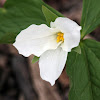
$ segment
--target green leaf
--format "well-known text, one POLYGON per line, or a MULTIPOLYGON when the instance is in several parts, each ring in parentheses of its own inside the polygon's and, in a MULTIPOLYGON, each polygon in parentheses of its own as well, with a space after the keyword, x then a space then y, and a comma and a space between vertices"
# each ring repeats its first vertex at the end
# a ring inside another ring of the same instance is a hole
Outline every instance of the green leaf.
POLYGON ((69 53, 68 59, 67 62, 67 72, 70 79, 70 83, 71 83, 70 87, 69 100, 100 100, 100 43, 93 40, 85 40, 81 43, 80 44, 81 50, 81 54, 78 54, 78 53, 71 51, 73 52, 69 53))
POLYGON ((46 20, 42 11, 42 5, 44 5, 46 7, 58 16, 59 16, 60 18, 61 14, 46 4, 41 0, 14 0, 16 1, 12 0, 7 0, 7 1, 4 6, 4 8, 0 8, 0 43, 13 43, 15 40, 16 35, 19 34, 20 31, 26 28, 32 24, 36 24, 38 25, 43 24, 47 24, 46 20))
POLYGON ((64 17, 61 13, 51 7, 45 3, 43 1, 43 5, 53 12, 55 14, 60 17, 64 17))
POLYGON ((43 6, 42 5, 42 10, 46 19, 46 20, 49 26, 50 24, 51 21, 55 21, 55 20, 58 16, 49 10, 47 7, 43 6))
POLYGON ((81 23, 82 29, 81 34, 82 32, 81 37, 82 38, 87 34, 88 34, 94 30, 99 24, 100 26, 100 0, 84 0, 83 3, 83 9, 81 23))
POLYGON ((39 60, 39 57, 35 56, 34 56, 32 60, 33 65, 35 63, 39 60))
POLYGON ((81 54, 81 50, 80 45, 76 47, 71 50, 74 51, 80 54, 81 54))
POLYGON ((26 28, 30 25, 33 24, 37 24, 46 23, 45 18, 43 15, 42 10, 41 12, 42 1, 40 0, 17 0, 15 1, 11 0, 7 0, 6 4, 5 2, 4 8, 0 9, 0 43, 13 43, 17 34, 22 30, 26 28), (9 35, 10 33, 10 37, 9 35))

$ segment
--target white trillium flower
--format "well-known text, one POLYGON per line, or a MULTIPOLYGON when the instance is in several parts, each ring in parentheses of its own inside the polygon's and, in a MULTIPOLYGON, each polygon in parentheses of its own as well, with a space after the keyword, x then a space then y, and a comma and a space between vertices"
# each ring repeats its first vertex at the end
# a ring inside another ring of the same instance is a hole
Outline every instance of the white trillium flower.
POLYGON ((67 55, 71 50, 73 48, 78 46, 80 41, 80 33, 81 27, 75 22, 67 18, 62 17, 58 17, 55 21, 50 23, 50 27, 44 24, 38 25, 33 24, 31 25, 27 28, 23 30, 17 35, 15 43, 13 45, 16 47, 20 54, 24 55, 26 57, 31 56, 29 55, 34 54, 36 56, 40 57, 39 61, 40 75, 42 79, 47 81, 51 83, 51 85, 53 85, 55 84, 55 80, 57 80, 61 73, 65 65, 67 59, 67 55))

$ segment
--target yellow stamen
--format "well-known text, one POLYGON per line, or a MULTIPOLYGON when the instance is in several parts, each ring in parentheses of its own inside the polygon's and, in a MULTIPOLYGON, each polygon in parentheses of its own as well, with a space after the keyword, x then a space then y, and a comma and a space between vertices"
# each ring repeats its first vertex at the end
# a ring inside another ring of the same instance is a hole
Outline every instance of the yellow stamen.
POLYGON ((60 37, 61 42, 63 38, 64 37, 60 37))
POLYGON ((58 33, 57 34, 57 43, 61 41, 63 42, 64 40, 63 35, 65 35, 61 32, 60 32, 58 33))
POLYGON ((59 35, 60 35, 60 33, 56 34, 59 35))
POLYGON ((57 36, 57 40, 60 40, 60 36, 57 36))

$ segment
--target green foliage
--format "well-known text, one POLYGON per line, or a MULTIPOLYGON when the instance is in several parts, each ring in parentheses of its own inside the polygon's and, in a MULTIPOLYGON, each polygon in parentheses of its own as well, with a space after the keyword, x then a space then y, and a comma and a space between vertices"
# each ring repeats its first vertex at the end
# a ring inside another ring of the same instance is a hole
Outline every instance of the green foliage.
POLYGON ((58 16, 48 9, 47 7, 43 6, 42 5, 42 10, 46 19, 48 25, 50 25, 51 20, 53 23, 58 16))
POLYGON ((0 43, 13 43, 15 40, 16 35, 22 30, 26 28, 30 25, 32 24, 36 24, 38 25, 44 23, 42 24, 47 24, 46 20, 45 19, 44 15, 42 11, 42 5, 43 5, 52 11, 52 13, 54 13, 58 16, 63 16, 55 10, 44 3, 43 1, 39 0, 7 0, 7 1, 4 6, 4 8, 0 8, 0 43))
POLYGON ((70 78, 71 85, 70 87, 69 100, 100 100, 100 43, 93 40, 85 40, 81 43, 80 44, 81 50, 81 54, 79 54, 75 52, 73 52, 69 53, 67 64, 67 71, 68 75, 70 78))
POLYGON ((81 50, 80 46, 78 46, 72 49, 72 51, 74 51, 80 54, 81 54, 81 50))
POLYGON ((32 62, 33 64, 37 62, 39 59, 39 57, 34 56, 32 60, 32 62))
POLYGON ((26 28, 30 25, 33 24, 37 24, 46 23, 45 19, 41 11, 41 7, 42 5, 40 0, 37 0, 37 3, 36 0, 18 0, 14 1, 12 0, 8 0, 5 4, 4 9, 3 7, 0 11, 0 43, 13 43, 17 34, 22 30, 26 28), (10 33, 10 37, 9 35, 10 33), (6 39, 3 39, 4 38, 6 39))
MULTIPOLYGON (((82 40, 79 47, 82 48, 78 50, 81 50, 81 54, 78 53, 73 51, 70 53, 69 54, 67 62, 67 72, 70 79, 70 87, 69 100, 100 100, 100 42, 97 42, 93 40, 84 40, 83 42, 82 40)), ((84 38, 85 35, 90 33, 91 32, 99 25, 100 25, 100 0, 84 0, 83 5, 83 10, 81 23, 82 29, 81 34, 81 38, 84 38)))
POLYGON ((81 34, 82 32, 81 37, 82 38, 87 34, 88 34, 94 30, 99 24, 100 26, 100 0, 83 0, 83 10, 81 23, 82 29, 82 30, 81 34))
POLYGON ((59 12, 51 7, 45 3, 43 1, 43 5, 53 12, 55 14, 60 17, 63 17, 63 15, 59 12))

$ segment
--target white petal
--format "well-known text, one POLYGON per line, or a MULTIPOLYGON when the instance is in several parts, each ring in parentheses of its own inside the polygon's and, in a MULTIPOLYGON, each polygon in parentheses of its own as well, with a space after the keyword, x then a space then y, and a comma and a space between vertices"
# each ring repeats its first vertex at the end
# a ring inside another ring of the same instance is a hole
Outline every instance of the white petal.
POLYGON ((51 83, 51 85, 54 85, 55 84, 55 80, 57 80, 61 73, 65 65, 67 57, 67 52, 62 50, 62 48, 60 47, 54 50, 49 50, 45 52, 40 56, 39 63, 40 71, 40 75, 42 79, 47 81, 51 83))
POLYGON ((55 34, 56 29, 55 31, 53 28, 51 28, 44 24, 38 25, 33 24, 31 25, 27 28, 21 31, 19 34, 16 38, 16 41, 18 37, 19 42, 21 40, 22 42, 22 38, 23 36, 23 40, 28 39, 28 38, 31 39, 32 38, 33 39, 40 38, 48 36, 55 34))
POLYGON ((22 31, 18 35, 16 38, 16 40, 14 44, 13 45, 18 49, 19 53, 27 57, 31 55, 32 54, 37 55, 35 56, 39 56, 44 52, 49 49, 56 49, 58 45, 56 42, 56 38, 55 31, 57 30, 54 30, 43 24, 41 25, 32 25, 30 26, 26 29, 22 31))
POLYGON ((64 42, 61 47, 64 49, 62 50, 65 50, 69 52, 70 50, 71 52, 71 49, 79 45, 80 39, 80 33, 81 27, 75 22, 67 18, 62 17, 58 17, 55 21, 56 22, 51 22, 51 27, 57 28, 61 30, 62 33, 64 33, 64 42))
POLYGON ((13 44, 17 49, 19 52, 19 54, 21 54, 25 56, 26 57, 31 56, 29 55, 33 54, 39 57, 39 56, 47 50, 50 49, 56 49, 57 48, 59 44, 57 44, 56 39, 56 35, 52 35, 50 36, 38 39, 32 39, 24 41, 17 41, 13 44))

